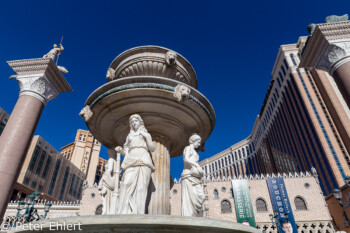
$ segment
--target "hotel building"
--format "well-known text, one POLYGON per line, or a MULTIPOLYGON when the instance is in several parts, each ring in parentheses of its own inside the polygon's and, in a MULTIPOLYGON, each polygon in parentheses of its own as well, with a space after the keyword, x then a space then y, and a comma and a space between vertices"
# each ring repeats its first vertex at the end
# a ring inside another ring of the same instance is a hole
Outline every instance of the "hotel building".
POLYGON ((299 67, 301 53, 308 37, 300 37, 297 44, 281 45, 272 72, 272 78, 262 106, 251 133, 247 138, 212 157, 199 162, 208 177, 244 176, 254 174, 291 173, 311 170, 314 166, 317 170, 319 175, 320 183, 324 195, 328 195, 335 189, 345 184, 344 178, 350 174, 350 160, 349 156, 350 144, 350 111, 338 89, 333 78, 327 72, 314 68, 310 69, 299 67))
MULTIPOLYGON (((80 200, 82 191, 83 182, 85 179, 85 174, 67 159, 61 156, 57 150, 39 135, 33 137, 18 179, 14 187, 14 190, 11 197, 11 200, 18 200, 22 199, 36 191, 42 193, 42 197, 48 200, 55 201, 73 201, 80 200)), ((10 115, 0 107, 0 137, 10 115)))
POLYGON ((0 106, 0 135, 1 135, 9 118, 10 115, 3 109, 0 106))
POLYGON ((85 174, 82 172, 73 164, 64 157, 60 156, 59 152, 41 137, 37 135, 33 137, 33 138, 29 148, 12 196, 12 200, 21 199, 27 195, 31 194, 35 191, 43 193, 47 200, 73 201, 80 200, 81 196, 83 182, 85 178, 85 174))
POLYGON ((98 184, 101 179, 103 174, 105 170, 105 164, 106 166, 108 162, 109 161, 102 158, 100 156, 99 159, 98 165, 96 170, 96 174, 94 183, 97 184, 98 184))
POLYGON ((86 176, 86 181, 90 184, 94 184, 95 182, 97 170, 99 170, 102 168, 98 168, 99 160, 100 162, 99 156, 101 148, 101 143, 97 141, 94 137, 90 132, 85 130, 79 129, 77 132, 76 137, 74 142, 67 145, 61 148, 61 155, 63 156, 71 162, 83 172, 86 176))

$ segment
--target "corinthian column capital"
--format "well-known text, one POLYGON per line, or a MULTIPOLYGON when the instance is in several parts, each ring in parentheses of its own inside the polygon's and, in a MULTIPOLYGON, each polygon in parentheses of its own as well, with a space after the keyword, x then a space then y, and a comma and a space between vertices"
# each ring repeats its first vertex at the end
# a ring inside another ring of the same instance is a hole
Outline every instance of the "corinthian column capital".
POLYGON ((335 70, 336 70, 342 65, 350 61, 350 39, 343 39, 341 40, 331 41, 325 45, 321 53, 321 55, 317 61, 315 65, 316 68, 322 69, 328 71, 332 76, 335 70))
POLYGON ((16 73, 15 77, 19 84, 20 90, 20 96, 26 95, 35 97, 41 101, 46 106, 47 102, 56 97, 62 92, 68 92, 72 91, 72 90, 68 83, 58 69, 55 63, 49 58, 40 58, 36 59, 27 59, 23 60, 7 61, 10 66, 16 73))
POLYGON ((46 75, 32 75, 28 76, 19 76, 16 78, 18 82, 20 88, 20 92, 19 94, 20 96, 27 95, 32 96, 38 99, 45 105, 46 105, 48 101, 57 97, 59 93, 55 87, 49 82, 45 76, 46 75))

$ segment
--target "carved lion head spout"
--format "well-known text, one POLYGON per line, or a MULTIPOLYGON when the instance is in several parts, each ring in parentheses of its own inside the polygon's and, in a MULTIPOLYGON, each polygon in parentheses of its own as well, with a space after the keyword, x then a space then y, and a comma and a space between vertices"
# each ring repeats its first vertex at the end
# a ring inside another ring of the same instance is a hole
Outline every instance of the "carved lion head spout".
POLYGON ((107 72, 106 77, 108 81, 112 81, 115 77, 116 75, 116 71, 114 69, 110 68, 107 70, 107 72))
POLYGON ((88 122, 92 116, 93 114, 93 113, 88 105, 87 105, 80 111, 79 116, 83 117, 86 122, 88 122))
POLYGON ((173 51, 168 51, 166 54, 166 61, 168 65, 172 66, 176 64, 176 62, 177 54, 173 51))
POLYGON ((184 85, 178 84, 175 88, 173 96, 179 101, 177 102, 181 102, 189 98, 190 92, 191 91, 190 88, 184 85))

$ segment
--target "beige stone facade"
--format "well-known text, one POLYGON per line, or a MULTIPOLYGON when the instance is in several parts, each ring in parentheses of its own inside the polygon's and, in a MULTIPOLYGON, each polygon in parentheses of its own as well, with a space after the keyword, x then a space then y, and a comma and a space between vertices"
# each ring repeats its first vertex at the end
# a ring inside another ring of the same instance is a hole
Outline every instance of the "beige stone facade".
POLYGON ((67 145, 61 148, 61 155, 65 157, 70 161, 83 172, 86 174, 86 179, 89 184, 94 184, 95 182, 97 169, 99 162, 99 156, 101 148, 101 143, 97 141, 94 137, 90 132, 85 130, 79 129, 77 132, 76 137, 74 142, 67 145))
MULTIPOLYGON (((289 199, 297 226, 298 226, 298 232, 333 232, 332 219, 323 196, 318 180, 317 176, 312 176, 308 173, 296 173, 294 174, 288 174, 281 175, 284 179, 289 199), (302 198, 305 202, 306 206, 306 210, 298 210, 295 204, 295 198, 302 198)), ((204 216, 214 219, 237 222, 234 198, 232 192, 232 184, 230 180, 223 181, 219 179, 205 182, 207 197, 207 201, 204 205, 207 210, 204 210, 204 216), (222 201, 228 201, 231 206, 231 212, 223 214, 221 205, 222 201), (214 195, 214 190, 218 190, 218 199, 214 195)), ((268 214, 273 214, 273 209, 267 184, 266 177, 262 176, 257 176, 248 178, 248 183, 256 222, 258 227, 262 230, 266 229, 266 232, 278 232, 272 225, 268 214), (258 211, 256 202, 259 199, 265 200, 267 211, 258 211)), ((181 215, 181 183, 176 181, 171 190, 171 215, 181 215)))

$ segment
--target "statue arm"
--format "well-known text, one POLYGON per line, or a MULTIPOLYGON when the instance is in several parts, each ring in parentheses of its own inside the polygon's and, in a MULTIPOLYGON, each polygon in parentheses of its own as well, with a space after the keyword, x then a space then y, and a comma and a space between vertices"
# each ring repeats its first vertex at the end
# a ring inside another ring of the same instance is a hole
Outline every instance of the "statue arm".
POLYGON ((152 141, 151 135, 150 134, 146 132, 143 132, 141 133, 145 140, 148 148, 151 152, 154 152, 155 151, 155 147, 152 141))
POLYGON ((126 156, 126 150, 121 147, 122 146, 117 146, 115 149, 117 152, 118 153, 123 154, 121 155, 126 156))
POLYGON ((199 165, 195 162, 190 159, 192 153, 191 150, 190 146, 188 146, 184 149, 183 160, 184 158, 184 163, 187 164, 191 165, 193 167, 198 167, 199 165))
POLYGON ((126 156, 128 150, 129 140, 129 136, 127 136, 126 141, 123 147, 119 146, 118 146, 114 149, 118 152, 117 153, 123 154, 121 155, 126 156))
POLYGON ((113 175, 114 166, 114 162, 112 158, 111 157, 108 161, 108 168, 107 169, 110 174, 113 175))

